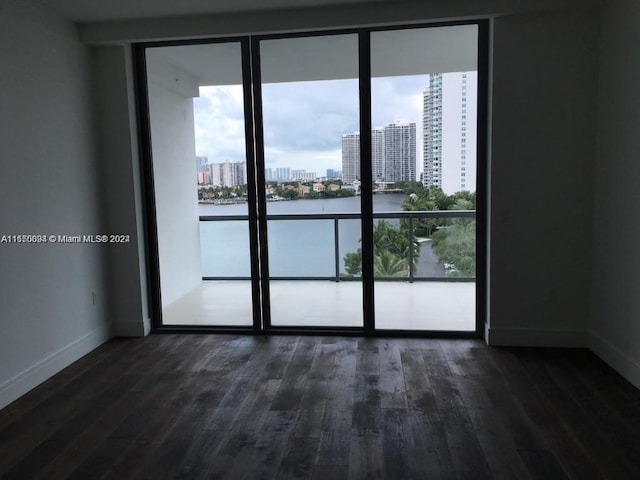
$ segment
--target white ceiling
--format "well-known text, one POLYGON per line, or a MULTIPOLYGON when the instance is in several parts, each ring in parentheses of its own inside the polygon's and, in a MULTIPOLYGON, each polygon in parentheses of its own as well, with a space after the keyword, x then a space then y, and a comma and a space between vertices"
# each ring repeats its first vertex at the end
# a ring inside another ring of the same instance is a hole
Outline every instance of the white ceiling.
POLYGON ((284 8, 297 8, 327 6, 333 5, 390 2, 395 0, 36 0, 55 9, 68 19, 78 23, 86 23, 128 19, 153 18, 172 16, 224 13, 269 10, 284 8))

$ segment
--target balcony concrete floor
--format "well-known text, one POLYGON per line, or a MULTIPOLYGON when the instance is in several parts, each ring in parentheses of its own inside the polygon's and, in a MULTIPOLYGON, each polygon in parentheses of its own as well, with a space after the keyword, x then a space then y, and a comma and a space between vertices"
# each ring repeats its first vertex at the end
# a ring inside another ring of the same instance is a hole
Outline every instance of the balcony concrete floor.
MULTIPOLYGON (((402 282, 376 282, 375 288, 376 325, 377 329, 475 331, 475 283, 427 282, 406 283, 402 282)), ((358 282, 304 281, 280 281, 270 282, 272 325, 277 326, 313 326, 358 327, 362 325, 362 284, 358 282)), ((251 298, 251 285, 249 281, 204 281, 200 286, 163 309, 163 325, 248 326, 252 325, 251 298)))

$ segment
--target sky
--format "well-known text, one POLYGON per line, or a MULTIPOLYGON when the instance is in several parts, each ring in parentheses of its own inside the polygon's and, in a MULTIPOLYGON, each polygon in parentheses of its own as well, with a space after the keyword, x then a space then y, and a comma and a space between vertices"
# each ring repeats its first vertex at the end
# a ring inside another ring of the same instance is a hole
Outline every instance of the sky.
MULTIPOLYGON (((267 168, 287 167, 312 171, 324 176, 328 168, 341 170, 341 135, 359 131, 358 98, 358 83, 356 79, 309 82, 275 83, 262 85, 265 150, 265 163, 267 168)), ((245 160, 242 86, 229 86, 200 87, 200 97, 194 99, 196 142, 196 155, 208 157, 210 163, 245 160)), ((422 88, 429 83, 427 75, 376 78, 372 79, 372 125, 376 127, 399 121, 416 122, 418 135, 418 159, 421 160, 422 140, 422 88)), ((418 170, 422 169, 420 160, 418 170)))

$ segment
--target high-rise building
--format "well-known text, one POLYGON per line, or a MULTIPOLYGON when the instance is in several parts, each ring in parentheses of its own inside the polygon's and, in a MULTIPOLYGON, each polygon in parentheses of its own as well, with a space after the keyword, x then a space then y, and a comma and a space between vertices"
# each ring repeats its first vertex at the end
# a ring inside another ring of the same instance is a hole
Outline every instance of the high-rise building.
POLYGON ((400 181, 415 181, 416 177, 416 123, 407 123, 397 122, 384 127, 384 181, 387 183, 392 183, 400 181))
POLYGON ((383 129, 376 128, 372 130, 371 134, 372 138, 372 177, 374 181, 380 183, 386 181, 385 176, 385 135, 383 129))
POLYGON ((268 181, 274 181, 276 180, 274 172, 274 169, 270 168, 265 168, 265 180, 268 181))
POLYGON ((428 187, 433 185, 440 187, 449 194, 462 190, 475 191, 476 171, 476 135, 477 72, 456 72, 430 75, 430 84, 423 89, 423 186, 428 187))
POLYGON ((234 162, 229 161, 222 163, 215 163, 207 165, 208 174, 207 177, 207 183, 211 185, 231 187, 245 184, 247 183, 246 162, 234 162))
POLYGON ((204 156, 196 156, 196 163, 197 171, 200 172, 204 171, 208 162, 208 157, 204 156))
MULTIPOLYGON (((360 135, 357 131, 356 133, 348 134, 342 136, 342 180, 348 184, 360 178, 360 135)), ((384 130, 376 128, 371 130, 372 144, 372 174, 374 181, 379 182, 385 181, 384 163, 385 159, 384 140, 385 142, 384 130)))
POLYGON ((342 172, 339 170, 331 169, 327 169, 326 172, 326 177, 332 179, 336 179, 341 178, 342 172))
POLYGON ((208 158, 204 156, 196 156, 196 172, 197 182, 201 184, 206 176, 205 173, 208 162, 208 158))
POLYGON ((342 178, 343 182, 350 183, 360 178, 360 137, 359 133, 353 133, 351 134, 346 134, 342 136, 342 178))
POLYGON ((275 179, 279 181, 287 181, 291 180, 291 169, 288 167, 279 167, 275 169, 275 179))
POLYGON ((229 187, 246 184, 246 162, 233 162, 227 161, 222 164, 222 169, 223 185, 229 187))
POLYGON ((433 186, 442 187, 442 102, 442 74, 433 74, 429 76, 430 84, 423 89, 423 186, 428 187, 433 186))
POLYGON ((291 180, 291 169, 288 167, 279 167, 275 168, 265 168, 265 181, 278 181, 282 182, 291 180))
POLYGON ((318 179, 316 172, 308 172, 303 169, 298 170, 291 170, 291 179, 294 181, 312 181, 318 179))

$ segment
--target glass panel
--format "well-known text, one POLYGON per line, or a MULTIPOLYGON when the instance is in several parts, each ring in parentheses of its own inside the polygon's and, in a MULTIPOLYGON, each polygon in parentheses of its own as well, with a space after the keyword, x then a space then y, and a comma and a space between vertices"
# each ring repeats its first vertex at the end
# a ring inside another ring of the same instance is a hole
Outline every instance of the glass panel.
POLYGON ((248 277, 250 261, 248 234, 248 220, 231 222, 199 222, 199 215, 247 214, 246 193, 246 162, 242 87, 241 46, 236 42, 215 44, 149 48, 146 52, 150 122, 158 238, 163 324, 252 325, 252 301, 250 280, 243 280, 219 282, 203 281, 203 276, 248 277))
MULTIPOLYGON (((327 35, 329 36, 265 40, 260 43, 266 190, 268 199, 267 210, 269 215, 276 215, 268 220, 268 233, 271 304, 271 321, 274 326, 298 325, 362 326, 362 289, 357 282, 335 282, 337 268, 343 270, 342 247, 335 248, 336 238, 334 213, 360 213, 360 188, 358 54, 357 35, 327 35), (291 282, 272 278, 283 277, 326 277, 323 281, 291 282), (305 219, 286 220, 278 215, 305 214, 305 219), (324 215, 323 219, 314 219, 312 215, 324 215)), ((338 232, 339 243, 344 240, 338 232)))
POLYGON ((303 220, 269 220, 268 225, 269 251, 270 261, 270 277, 296 277, 300 278, 319 277, 335 278, 335 257, 333 220, 315 220, 311 218, 303 220))
POLYGON ((249 230, 247 221, 200 221, 200 237, 202 264, 202 277, 251 277, 250 259, 248 254, 249 248, 249 230))
POLYGON ((372 103, 374 190, 374 217, 383 212, 400 212, 397 218, 377 218, 374 227, 374 260, 376 327, 382 329, 475 331, 475 286, 468 281, 475 277, 475 221, 471 219, 400 218, 405 211, 424 212, 439 210, 475 210, 476 159, 477 51, 477 25, 375 32, 371 33, 372 103), (381 198, 393 198, 393 206, 382 202, 381 198), (466 281, 463 286, 452 281, 466 281))
POLYGON ((340 260, 340 276, 346 279, 361 278, 362 267, 361 248, 361 220, 343 219, 338 221, 339 241, 339 248, 338 257, 340 260))
POLYGON ((419 247, 414 276, 417 278, 439 278, 475 280, 476 272, 476 218, 429 218, 429 219, 414 219, 414 234, 419 247))

